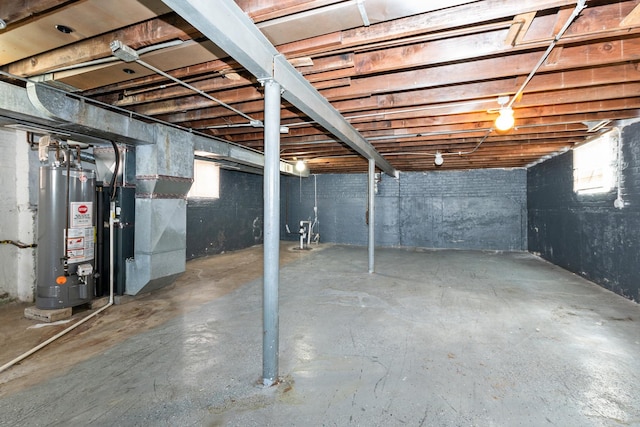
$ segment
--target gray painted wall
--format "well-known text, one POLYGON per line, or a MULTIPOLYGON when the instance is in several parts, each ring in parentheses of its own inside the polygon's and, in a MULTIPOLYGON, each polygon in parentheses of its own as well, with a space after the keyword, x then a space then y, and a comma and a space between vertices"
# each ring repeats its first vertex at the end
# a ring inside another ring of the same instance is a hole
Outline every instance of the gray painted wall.
POLYGON ((187 209, 187 259, 191 259, 232 250, 236 250, 262 243, 263 231, 263 183, 262 176, 247 173, 220 169, 220 199, 210 200, 189 199, 187 209))
MULTIPOLYGON (((526 250, 526 170, 489 169, 468 171, 442 171, 423 173, 401 173, 397 180, 383 174, 376 198, 376 245, 381 246, 506 250, 526 250)), ((283 228, 286 222, 293 234, 283 234, 283 238, 296 240, 299 220, 314 219, 314 199, 317 198, 320 240, 326 242, 360 245, 366 245, 368 234, 366 220, 367 198, 367 174, 326 174, 304 179, 284 178, 281 187, 283 228)))
POLYGON ((529 250, 556 264, 635 301, 640 300, 640 123, 636 123, 624 128, 622 132, 622 195, 625 205, 622 209, 614 208, 617 191, 596 195, 576 195, 573 191, 573 158, 572 151, 553 158, 531 168, 528 172, 528 210, 529 250))

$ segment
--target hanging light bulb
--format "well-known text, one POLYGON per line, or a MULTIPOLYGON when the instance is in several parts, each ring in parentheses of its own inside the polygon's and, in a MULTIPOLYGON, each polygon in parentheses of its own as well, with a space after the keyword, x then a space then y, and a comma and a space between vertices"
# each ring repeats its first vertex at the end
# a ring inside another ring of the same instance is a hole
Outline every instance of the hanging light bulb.
POLYGON ((295 167, 296 171, 301 172, 302 172, 305 170, 306 166, 303 160, 297 160, 295 167))
POLYGON ((443 164, 444 160, 442 155, 440 152, 436 152, 434 160, 434 164, 437 166, 441 166, 443 164))
POLYGON ((513 115, 513 110, 509 107, 502 107, 499 111, 499 116, 495 121, 495 125, 497 130, 502 132, 507 131, 513 127, 515 122, 513 115))

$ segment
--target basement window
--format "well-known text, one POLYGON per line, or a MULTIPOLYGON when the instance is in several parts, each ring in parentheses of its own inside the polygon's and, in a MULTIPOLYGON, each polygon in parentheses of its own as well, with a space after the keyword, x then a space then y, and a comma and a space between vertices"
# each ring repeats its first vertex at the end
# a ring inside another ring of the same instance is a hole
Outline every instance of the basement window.
POLYGON ((618 140, 618 132, 614 131, 607 132, 592 140, 573 149, 573 178, 574 192, 581 194, 592 194, 609 192, 616 187, 616 183, 618 140))
POLYGON ((215 163, 203 160, 195 159, 194 162, 194 181, 187 195, 188 198, 202 198, 215 199, 219 198, 219 166, 215 163))

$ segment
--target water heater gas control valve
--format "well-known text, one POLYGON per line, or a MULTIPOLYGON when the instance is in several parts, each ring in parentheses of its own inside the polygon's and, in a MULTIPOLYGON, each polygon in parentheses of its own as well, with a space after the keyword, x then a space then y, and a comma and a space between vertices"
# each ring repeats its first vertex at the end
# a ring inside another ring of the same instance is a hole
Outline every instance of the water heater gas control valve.
POLYGON ((80 276, 88 276, 92 274, 93 273, 93 269, 92 265, 87 263, 88 264, 82 264, 78 265, 77 271, 77 275, 80 276))

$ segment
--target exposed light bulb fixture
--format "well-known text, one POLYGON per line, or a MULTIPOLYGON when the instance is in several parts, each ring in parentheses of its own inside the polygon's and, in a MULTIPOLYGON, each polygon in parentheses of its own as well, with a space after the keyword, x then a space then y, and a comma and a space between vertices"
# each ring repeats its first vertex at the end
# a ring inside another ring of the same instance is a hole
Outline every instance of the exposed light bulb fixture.
MULTIPOLYGON (((495 122, 495 126, 498 131, 503 132, 507 131, 513 127, 515 122, 513 115, 513 110, 509 101, 509 96, 499 96, 497 100, 501 107, 497 111, 499 115, 495 122)), ((497 110, 493 110, 494 112, 497 110)))
POLYGON ((509 107, 501 107, 499 111, 499 115, 495 122, 496 129, 503 132, 507 131, 513 127, 515 123, 515 120, 513 116, 513 109, 509 107))
POLYGON ((295 167, 296 171, 301 172, 303 172, 306 168, 305 162, 302 160, 297 160, 295 167))
POLYGON ((440 152, 436 152, 434 160, 434 164, 437 166, 441 166, 443 164, 444 160, 442 155, 440 152))

